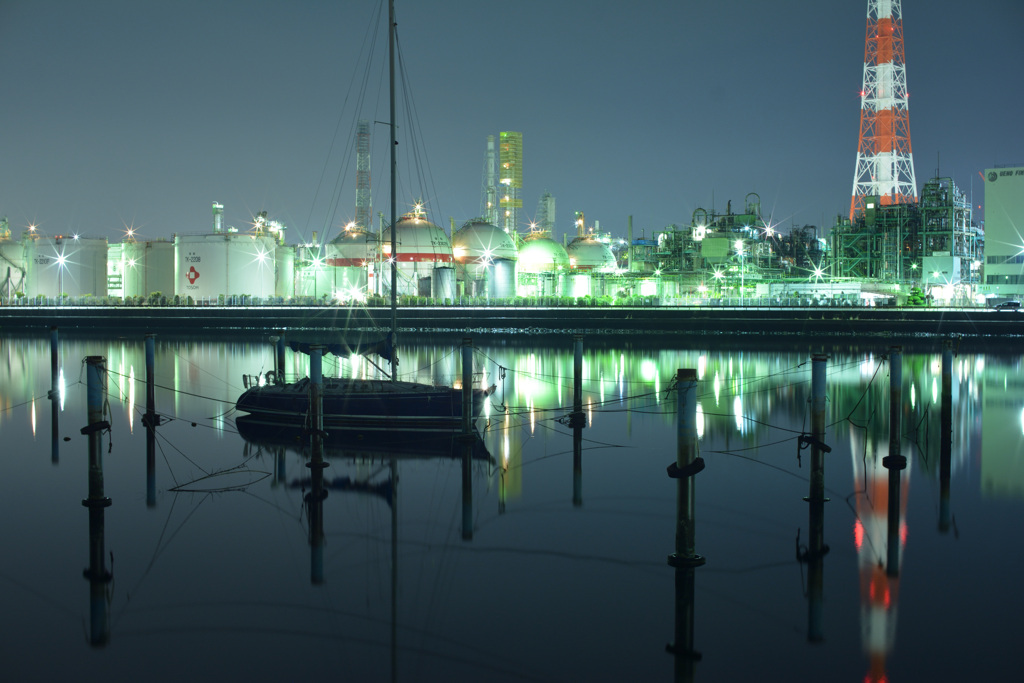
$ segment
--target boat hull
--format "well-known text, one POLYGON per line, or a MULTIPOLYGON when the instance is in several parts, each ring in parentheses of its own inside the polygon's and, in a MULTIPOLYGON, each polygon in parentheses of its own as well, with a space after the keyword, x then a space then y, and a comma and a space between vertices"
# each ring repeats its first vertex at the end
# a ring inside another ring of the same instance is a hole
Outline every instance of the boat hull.
MULTIPOLYGON (((358 429, 364 431, 410 430, 427 431, 437 430, 448 431, 458 428, 462 422, 463 390, 408 382, 390 382, 383 380, 361 380, 345 378, 325 378, 322 393, 322 420, 324 428, 358 429)), ((274 424, 304 425, 309 423, 310 409, 309 378, 294 383, 265 385, 247 389, 236 402, 236 408, 263 422, 274 424)), ((488 392, 476 389, 474 393, 473 417, 478 416, 488 392)))

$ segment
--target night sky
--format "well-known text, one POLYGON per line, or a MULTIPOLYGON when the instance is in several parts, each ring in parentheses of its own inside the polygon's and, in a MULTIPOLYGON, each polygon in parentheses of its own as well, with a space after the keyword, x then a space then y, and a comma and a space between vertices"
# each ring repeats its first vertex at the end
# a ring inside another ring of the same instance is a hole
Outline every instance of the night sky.
MULTIPOLYGON (((446 227, 479 215, 486 136, 510 129, 524 133, 524 221, 533 217, 542 191, 557 197, 557 237, 573 228, 573 211, 581 210, 602 229, 624 238, 627 216, 633 215, 635 236, 689 221, 696 207, 740 210, 747 192, 759 193, 763 211, 784 231, 793 225, 831 226, 837 214, 848 212, 858 135, 867 0, 734 1, 644 0, 629 3, 573 0, 396 0, 399 42, 416 116, 400 115, 400 211, 423 194, 432 220, 446 227)), ((118 241, 132 224, 143 239, 210 231, 212 201, 226 204, 225 222, 243 230, 260 209, 288 226, 288 242, 330 237, 355 214, 355 169, 352 134, 356 117, 387 122, 385 23, 376 24, 380 0, 199 1, 111 0, 0 0, 0 209, 16 238, 32 222, 48 235, 79 233, 118 241), (368 87, 358 114, 359 83, 366 73, 368 87), (375 35, 375 53, 365 57, 375 35)), ((999 164, 1024 164, 1024 3, 1019 0, 903 0, 911 131, 918 187, 938 170, 983 202, 980 170, 999 164)), ((373 149, 374 211, 387 211, 387 127, 375 124, 373 149)))

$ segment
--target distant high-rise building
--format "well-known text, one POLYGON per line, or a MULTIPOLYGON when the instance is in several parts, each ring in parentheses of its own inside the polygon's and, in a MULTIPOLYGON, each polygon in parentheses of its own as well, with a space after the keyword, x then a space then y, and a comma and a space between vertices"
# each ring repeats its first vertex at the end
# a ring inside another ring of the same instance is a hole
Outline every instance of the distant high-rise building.
POLYGON ((486 223, 498 226, 498 208, 495 140, 495 136, 489 135, 487 139, 487 146, 485 155, 482 181, 481 206, 481 215, 486 223))
POLYGON ((867 22, 861 103, 860 135, 849 218, 866 208, 866 197, 876 197, 881 206, 915 201, 917 196, 910 137, 901 4, 901 0, 868 0, 867 22))
POLYGON ((522 208, 522 200, 519 195, 522 187, 522 164, 523 146, 522 133, 505 131, 500 133, 500 173, 499 177, 501 195, 499 202, 502 212, 502 226, 506 233, 512 234, 517 230, 519 223, 519 215, 522 208))
POLYGON ((555 229, 556 211, 556 201, 554 196, 549 192, 545 191, 541 196, 538 202, 536 217, 536 225, 539 230, 551 232, 555 229))
POLYGON ((370 146, 370 121, 360 119, 357 123, 356 148, 357 155, 356 164, 356 212, 355 221, 358 228, 369 231, 372 214, 371 197, 370 146))

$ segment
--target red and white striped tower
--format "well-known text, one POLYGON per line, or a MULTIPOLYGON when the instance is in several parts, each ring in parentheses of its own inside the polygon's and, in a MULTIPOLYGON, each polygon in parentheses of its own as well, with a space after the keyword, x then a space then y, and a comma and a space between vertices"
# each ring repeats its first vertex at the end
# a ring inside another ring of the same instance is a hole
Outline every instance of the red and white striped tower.
POLYGON ((865 196, 878 196, 882 206, 916 201, 916 185, 911 148, 902 23, 901 0, 868 0, 867 22, 861 105, 860 136, 851 202, 850 217, 865 209, 865 196))

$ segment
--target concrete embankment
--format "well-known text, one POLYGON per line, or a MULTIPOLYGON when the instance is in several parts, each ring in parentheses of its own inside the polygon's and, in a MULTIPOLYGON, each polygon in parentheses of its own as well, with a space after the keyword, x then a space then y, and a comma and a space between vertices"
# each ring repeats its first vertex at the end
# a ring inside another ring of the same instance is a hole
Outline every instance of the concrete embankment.
MULTIPOLYGON (((962 336, 1011 339, 1024 334, 1024 313, 977 308, 856 308, 654 307, 638 308, 616 307, 455 307, 411 307, 399 309, 397 316, 399 330, 443 334, 539 334, 578 333, 603 336, 668 335, 798 335, 802 337, 923 336, 962 336)), ((138 331, 190 334, 224 331, 318 330, 347 331, 379 330, 389 325, 391 313, 388 308, 270 306, 248 307, 43 307, 0 307, 0 330, 8 332, 34 331, 55 325, 65 330, 104 332, 138 331)))

